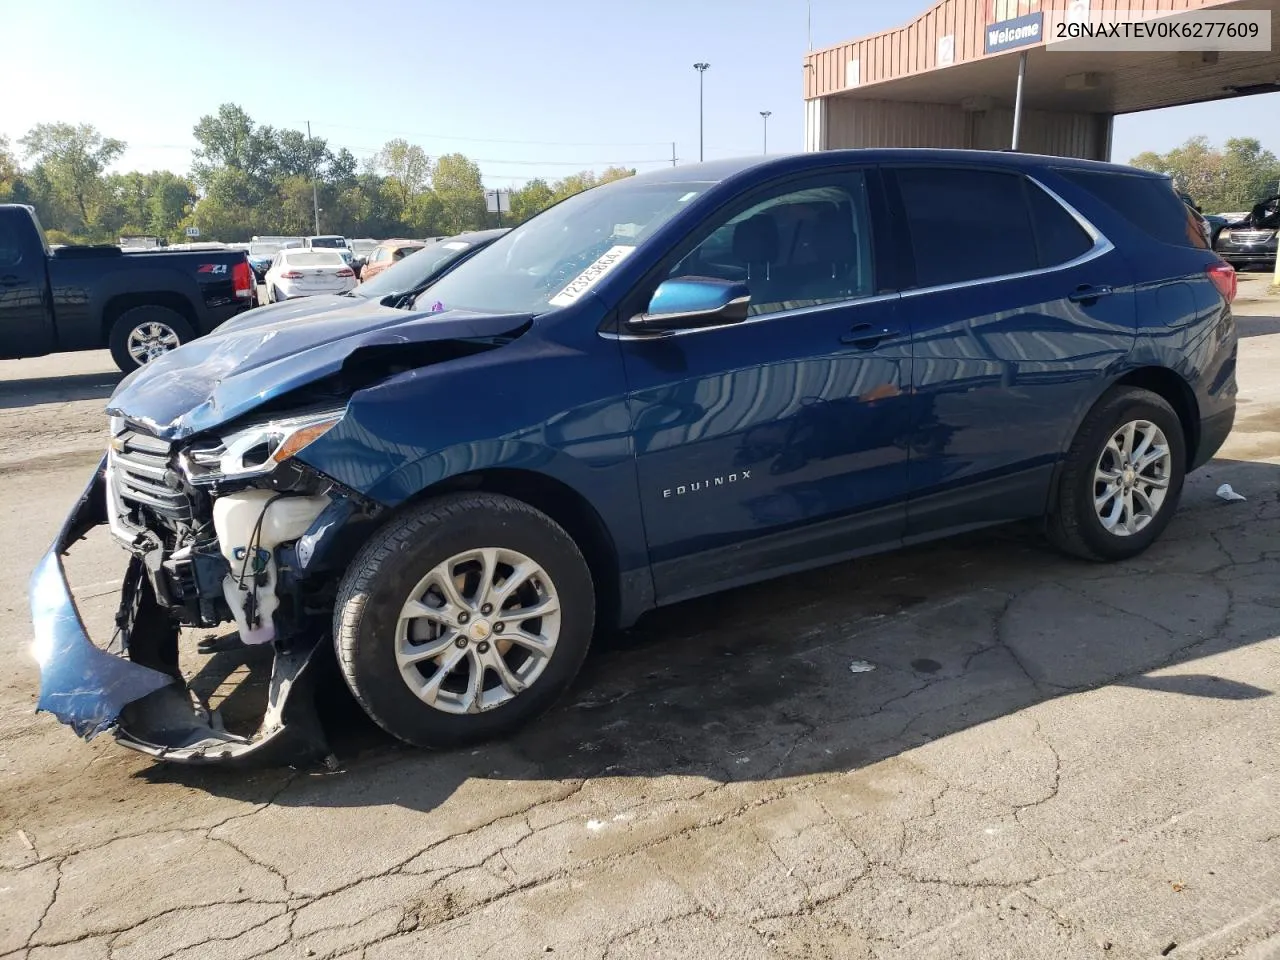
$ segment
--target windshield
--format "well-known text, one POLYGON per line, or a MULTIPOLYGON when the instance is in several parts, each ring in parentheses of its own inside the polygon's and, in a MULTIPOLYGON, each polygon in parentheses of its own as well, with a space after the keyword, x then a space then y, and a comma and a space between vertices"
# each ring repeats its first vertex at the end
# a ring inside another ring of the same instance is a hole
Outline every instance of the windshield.
POLYGON ((314 248, 346 248, 346 243, 343 237, 315 237, 310 240, 310 246, 314 248))
POLYGON ((553 207, 514 230, 443 278, 431 291, 435 310, 465 309, 483 312, 540 313, 571 304, 588 292, 653 233, 710 185, 703 183, 655 183, 619 181, 577 195, 553 207))
POLYGON ((375 250, 378 245, 377 241, 373 240, 355 240, 351 241, 351 249, 358 255, 364 256, 375 250))
POLYGON ((326 266, 335 266, 340 267, 345 265, 341 256, 334 252, 314 250, 315 251, 291 251, 284 255, 284 263, 288 266, 309 266, 313 267, 326 266))
POLYGON ((462 240, 446 240, 423 248, 407 256, 357 287, 354 294, 371 299, 381 299, 391 295, 404 294, 425 284, 473 248, 473 244, 462 240))

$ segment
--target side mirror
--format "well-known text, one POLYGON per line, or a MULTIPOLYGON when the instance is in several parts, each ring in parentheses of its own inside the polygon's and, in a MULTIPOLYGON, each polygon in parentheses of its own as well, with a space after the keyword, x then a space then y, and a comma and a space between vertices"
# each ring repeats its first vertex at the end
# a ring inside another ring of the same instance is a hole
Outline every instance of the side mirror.
POLYGON ((745 283, 702 277, 683 277, 664 281, 656 290, 645 313, 636 316, 627 321, 627 327, 636 332, 655 333, 728 325, 742 322, 747 319, 751 293, 745 283))

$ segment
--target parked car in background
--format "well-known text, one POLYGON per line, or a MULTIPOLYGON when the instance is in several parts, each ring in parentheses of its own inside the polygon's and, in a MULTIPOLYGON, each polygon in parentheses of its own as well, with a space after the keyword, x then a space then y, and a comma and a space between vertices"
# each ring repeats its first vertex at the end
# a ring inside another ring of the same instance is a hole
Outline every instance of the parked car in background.
POLYGON ((369 256, 378 245, 378 241, 371 238, 350 239, 350 244, 353 256, 351 265, 359 277, 362 268, 368 261, 369 256))
MULTIPOLYGON (((1232 428, 1236 399, 1235 271, 1211 251, 1166 178, 1121 166, 1013 153, 886 149, 817 152, 760 161, 721 161, 648 172, 577 194, 523 223, 435 281, 405 310, 393 296, 323 313, 302 324, 263 309, 139 372, 110 398, 112 445, 32 579, 32 616, 44 644, 39 705, 83 733, 116 725, 121 742, 169 761, 220 762, 282 747, 308 709, 285 702, 324 638, 358 703, 385 729, 409 743, 445 748, 512 733, 544 711, 572 684, 595 634, 630 624, 652 607, 986 526, 1036 517, 1064 552, 1095 561, 1126 560, 1150 547, 1174 516, 1187 474, 1209 461, 1232 428), (187 693, 175 662, 179 628, 234 622, 244 642, 274 645, 275 662, 261 731, 236 737, 187 693), (59 557, 95 524, 104 522, 132 556, 119 626, 128 654, 107 654, 84 634, 59 557), (139 491, 139 475, 164 478, 139 491)), ((324 756, 315 727, 296 727, 294 747, 324 756)), ((447 240, 389 268, 371 287, 440 248, 447 240)))
POLYGON ((286 248, 277 253, 265 277, 268 301, 272 303, 319 294, 339 294, 348 292, 356 286, 354 271, 348 266, 338 250, 315 248, 286 248))
POLYGON ((1263 200, 1256 204, 1247 216, 1238 222, 1224 227, 1218 233, 1214 248, 1226 261, 1242 267, 1251 266, 1267 268, 1275 268, 1280 230, 1280 196, 1273 196, 1263 200))
MULTIPOLYGON (((351 295, 379 302, 387 306, 408 308, 440 278, 509 232, 509 227, 488 230, 468 232, 427 244, 399 261, 392 263, 368 281, 362 282, 351 295)), ((428 310, 429 304, 421 307, 428 310)))
POLYGON ((358 274, 362 282, 372 278, 393 264, 399 262, 409 255, 423 249, 425 245, 422 241, 403 239, 385 240, 377 246, 362 269, 358 274))
POLYGON ((322 236, 312 236, 304 238, 304 247, 311 249, 330 249, 339 253, 348 266, 352 266, 354 259, 354 255, 346 238, 340 235, 324 235, 322 236))
POLYGON ((253 270, 258 283, 263 283, 267 271, 270 267, 275 256, 280 250, 290 246, 303 247, 303 237, 282 237, 254 237, 250 243, 247 253, 249 262, 253 270))
POLYGON ((125 253, 117 246, 49 248, 33 206, 0 204, 0 358, 34 357, 57 352, 109 348, 116 365, 127 372, 209 331, 253 305, 253 277, 244 253, 217 248, 210 250, 165 250, 125 253))

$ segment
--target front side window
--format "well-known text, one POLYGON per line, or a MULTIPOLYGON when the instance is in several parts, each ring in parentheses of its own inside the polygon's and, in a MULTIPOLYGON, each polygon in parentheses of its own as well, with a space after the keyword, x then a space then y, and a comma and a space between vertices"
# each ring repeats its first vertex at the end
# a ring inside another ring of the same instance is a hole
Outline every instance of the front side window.
POLYGON ((1019 174, 961 168, 904 168, 895 172, 914 258, 918 288, 993 278, 1035 270, 1040 266, 1035 236, 1024 188, 1024 179, 1019 174))
POLYGON ((670 270, 669 277, 697 276, 744 282, 751 292, 750 313, 755 316, 871 295, 875 287, 865 177, 861 172, 847 172, 753 204, 730 217, 670 270))

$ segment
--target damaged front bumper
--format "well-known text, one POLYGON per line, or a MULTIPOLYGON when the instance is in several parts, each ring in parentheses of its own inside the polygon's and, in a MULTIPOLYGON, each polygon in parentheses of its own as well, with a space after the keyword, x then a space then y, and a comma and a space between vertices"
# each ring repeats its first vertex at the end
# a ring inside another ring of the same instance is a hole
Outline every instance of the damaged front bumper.
POLYGON ((321 638, 292 642, 287 650, 277 646, 269 683, 267 707, 259 729, 251 736, 239 736, 223 729, 217 711, 209 711, 187 687, 177 666, 178 627, 157 602, 140 558, 131 559, 122 590, 122 602, 117 618, 119 653, 107 651, 91 642, 69 590, 61 557, 93 527, 108 523, 105 456, 50 548, 33 573, 30 583, 30 599, 35 635, 32 652, 40 667, 41 683, 37 710, 50 712, 86 740, 110 729, 121 744, 160 759, 186 763, 300 763, 323 757, 328 752, 315 711, 309 674, 321 638))

